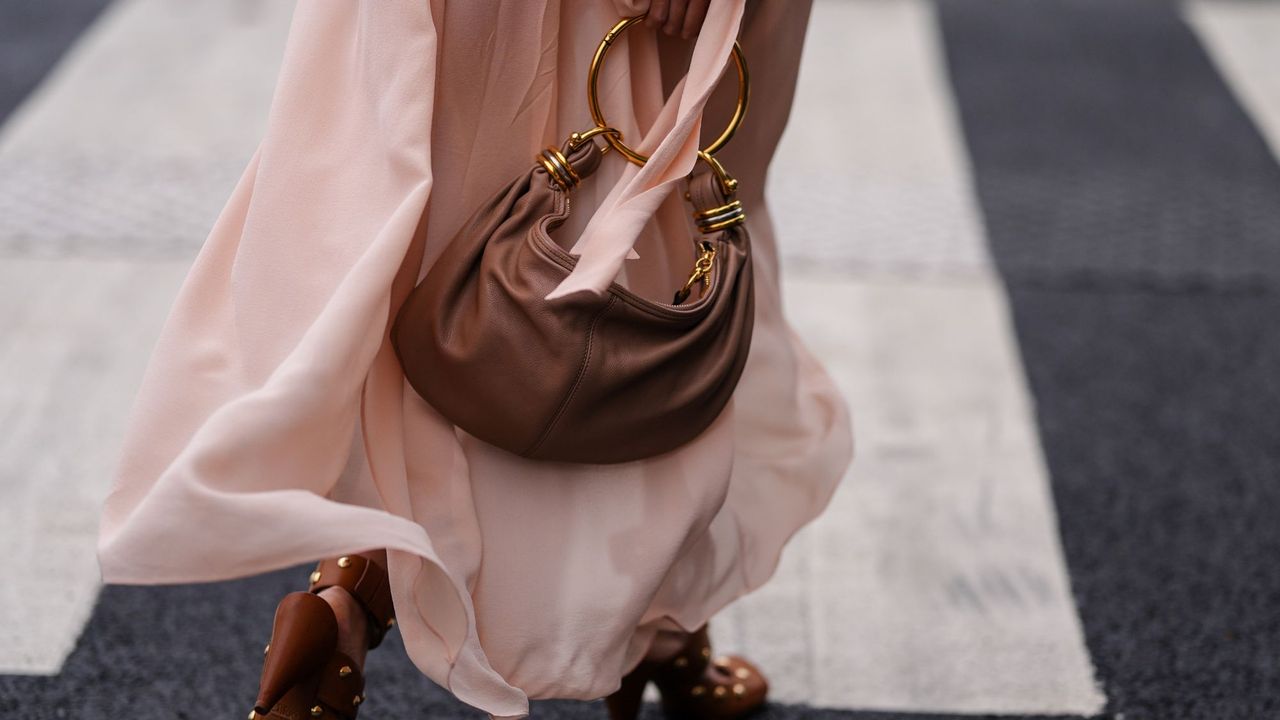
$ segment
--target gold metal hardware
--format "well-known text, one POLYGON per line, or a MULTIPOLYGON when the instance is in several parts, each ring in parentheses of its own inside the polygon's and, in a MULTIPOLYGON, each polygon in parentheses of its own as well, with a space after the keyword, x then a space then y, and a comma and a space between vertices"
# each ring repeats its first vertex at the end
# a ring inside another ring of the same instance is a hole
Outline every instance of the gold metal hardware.
POLYGON ((701 654, 704 659, 709 659, 711 655, 711 651, 710 647, 703 647, 701 650, 701 654))
MULTIPOLYGON (((536 156, 536 160, 541 164, 551 178, 565 191, 571 190, 581 182, 582 178, 560 149, 553 146, 548 146, 536 156)), ((621 139, 621 133, 615 128, 604 126, 596 126, 584 131, 574 132, 569 136, 566 145, 571 152, 579 148, 584 143, 599 135, 615 136, 621 139)), ((607 143, 601 150, 602 154, 611 148, 607 143)))
POLYGON ((728 692, 727 688, 723 686, 716 686, 713 691, 714 696, 717 698, 722 698, 726 696, 728 692))
POLYGON ((573 189, 577 184, 581 182, 581 178, 568 160, 558 148, 547 146, 537 157, 538 162, 542 165, 552 179, 565 191, 573 189))
POLYGON ((320 581, 322 575, 320 570, 316 570, 311 573, 310 578, 310 583, 314 585, 320 581))
POLYGON ((694 211, 693 216, 697 219, 707 219, 714 218, 723 214, 735 211, 741 208, 742 204, 740 200, 735 200, 724 205, 715 207, 700 211, 694 211))
POLYGON ((740 697, 745 695, 746 691, 745 685, 741 683, 738 683, 733 686, 733 692, 736 696, 740 697))
POLYGON ((316 705, 311 708, 310 713, 313 717, 319 717, 323 715, 324 710, 321 705, 316 705))
POLYGON ((247 720, 257 720, 257 717, 256 710, 251 710, 247 716, 247 720))
POLYGON ((344 665, 339 669, 338 673, 340 677, 344 678, 350 676, 353 672, 351 667, 344 665))
POLYGON ((696 697, 704 695, 707 689, 702 685, 694 685, 690 691, 691 695, 696 697))
POLYGON ((716 255, 716 249, 712 243, 705 241, 699 241, 699 248, 701 253, 695 262, 692 272, 684 285, 674 296, 673 304, 678 305, 683 303, 691 294, 693 286, 701 280, 702 284, 702 292, 706 292, 710 285, 712 272, 716 255))
POLYGON ((735 670, 734 675, 739 679, 746 679, 751 676, 751 672, 748 668, 744 667, 740 667, 735 670))
MULTIPOLYGON (((608 127, 598 96, 599 75, 609 49, 620 35, 628 28, 644 19, 646 15, 622 19, 607 32, 597 49, 590 64, 587 89, 589 107, 591 115, 597 126, 608 127)), ((745 57, 739 44, 735 42, 732 53, 738 76, 738 98, 734 113, 728 125, 718 138, 700 152, 711 156, 730 141, 744 119, 749 102, 749 73, 745 57)), ((604 134, 607 143, 634 164, 643 165, 649 158, 624 144, 620 134, 604 134)))
POLYGON ((732 196, 738 190, 738 181, 730 175, 720 162, 710 153, 705 150, 700 150, 697 157, 708 164, 716 175, 721 185, 722 189, 727 196, 732 196))
POLYGON ((388 620, 386 626, 389 629, 395 626, 396 624, 396 619, 393 617, 388 620))
MULTIPOLYGON (((585 142, 598 135, 606 134, 622 138, 622 133, 613 127, 603 126, 597 126, 585 131, 572 133, 569 138, 568 143, 571 150, 577 149, 585 142)), ((607 152, 611 146, 606 144, 602 150, 602 153, 607 152)))
POLYGON ((744 218, 740 216, 704 226, 700 229, 705 235, 737 225, 742 224, 744 218))
POLYGON ((346 568, 350 566, 351 562, 350 558, 347 556, 343 556, 337 559, 337 563, 338 567, 342 568, 346 568))
POLYGON ((357 695, 353 697, 352 704, 354 707, 358 707, 363 701, 363 696, 357 695))
POLYGON ((264 648, 263 653, 264 656, 268 654, 271 646, 269 642, 264 648))
POLYGON ((730 227, 741 224, 745 222, 745 212, 740 200, 735 200, 724 205, 693 213, 695 223, 703 234, 709 234, 730 227))

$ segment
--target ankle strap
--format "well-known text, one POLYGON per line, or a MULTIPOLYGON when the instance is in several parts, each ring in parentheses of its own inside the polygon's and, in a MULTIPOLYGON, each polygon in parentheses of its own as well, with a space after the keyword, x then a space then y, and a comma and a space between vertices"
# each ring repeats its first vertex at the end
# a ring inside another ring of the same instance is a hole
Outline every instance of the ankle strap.
POLYGON ((322 560, 310 577, 309 592, 318 593, 329 587, 337 586, 347 590, 361 605, 370 619, 369 647, 374 648, 380 644, 386 632, 395 624, 394 611, 387 573, 381 566, 360 554, 322 560))
POLYGON ((675 656, 661 664, 657 674, 668 681, 691 683, 701 680, 712 660, 711 644, 706 624, 690 635, 684 646, 675 656))

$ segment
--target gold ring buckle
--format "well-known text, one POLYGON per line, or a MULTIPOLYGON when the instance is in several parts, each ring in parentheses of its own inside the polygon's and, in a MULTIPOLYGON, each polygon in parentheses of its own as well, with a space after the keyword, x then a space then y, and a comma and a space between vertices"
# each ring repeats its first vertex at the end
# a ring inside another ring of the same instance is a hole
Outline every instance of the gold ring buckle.
MULTIPOLYGON (((573 132, 570 136, 568 141, 570 150, 576 149, 582 145, 582 143, 596 136, 603 134, 613 137, 621 138, 621 132, 615 128, 604 125, 599 125, 582 132, 573 132)), ((608 144, 601 150, 602 154, 608 150, 610 146, 608 144)))
MULTIPOLYGON (((608 128, 598 97, 599 74, 607 52, 619 35, 628 28, 644 19, 646 15, 642 14, 637 16, 620 20, 606 34, 598 47, 590 65, 587 92, 591 116, 600 130, 608 128)), ((733 115, 728 125, 718 138, 699 153, 709 157, 724 147, 732 138, 744 119, 749 101, 749 73, 744 54, 739 44, 734 42, 732 57, 738 73, 738 101, 733 115)), ((635 165, 644 165, 648 157, 627 146, 621 139, 621 134, 616 131, 604 133, 606 142, 635 165)))
POLYGON ((560 150, 553 146, 548 146, 536 158, 549 175, 562 189, 567 191, 572 189, 581 182, 581 178, 572 165, 560 150))

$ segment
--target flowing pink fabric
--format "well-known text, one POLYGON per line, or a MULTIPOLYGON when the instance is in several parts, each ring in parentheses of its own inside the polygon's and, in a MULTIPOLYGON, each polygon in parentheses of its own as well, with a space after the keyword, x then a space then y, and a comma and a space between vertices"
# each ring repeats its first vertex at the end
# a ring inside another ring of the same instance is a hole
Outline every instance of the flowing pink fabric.
POLYGON ((104 510, 99 551, 105 582, 172 583, 232 578, 347 553, 386 547, 400 631, 414 664, 465 702, 501 718, 523 716, 532 697, 595 698, 611 692, 662 627, 697 628, 720 608, 769 579, 786 539, 823 509, 852 456, 848 412, 828 377, 789 329, 782 315, 774 235, 761 193, 765 171, 787 116, 807 15, 807 3, 777 0, 716 2, 694 50, 636 28, 610 55, 601 101, 631 139, 645 127, 653 161, 639 172, 611 153, 603 169, 573 196, 577 211, 560 236, 570 246, 579 235, 580 267, 557 292, 597 291, 617 276, 638 291, 667 296, 693 260, 689 219, 675 187, 691 167, 702 114, 726 118, 733 92, 712 89, 738 31, 754 70, 755 105, 746 126, 722 157, 742 181, 756 260, 758 316, 751 357, 733 404, 700 438, 669 455, 611 467, 537 463, 511 455, 459 432, 407 386, 388 340, 389 322, 410 289, 473 209, 531 163, 535 151, 589 125, 584 92, 587 64, 602 34, 621 16, 645 10, 644 0, 480 1, 463 3, 347 0, 298 4, 265 138, 192 267, 155 349, 132 417, 115 485, 104 510))

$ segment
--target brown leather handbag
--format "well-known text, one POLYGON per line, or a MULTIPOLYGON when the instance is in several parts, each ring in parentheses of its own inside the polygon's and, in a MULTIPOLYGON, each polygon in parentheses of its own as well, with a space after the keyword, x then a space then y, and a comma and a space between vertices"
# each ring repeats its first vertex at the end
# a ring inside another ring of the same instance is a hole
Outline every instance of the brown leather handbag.
POLYGON ((747 108, 747 72, 741 49, 734 47, 740 93, 738 109, 728 129, 699 156, 707 166, 690 177, 688 195, 701 236, 694 240, 695 266, 687 278, 673 278, 674 300, 666 304, 645 299, 615 283, 601 297, 583 293, 550 301, 544 298, 567 276, 577 261, 548 235, 570 215, 569 192, 597 169, 604 153, 594 140, 597 135, 633 162, 645 162, 604 120, 595 93, 600 63, 613 39, 643 16, 621 20, 604 39, 592 65, 587 92, 596 128, 572 135, 562 148, 547 147, 531 170, 513 181, 472 216, 408 297, 394 323, 390 336, 410 385, 443 416, 473 436, 529 459, 586 463, 619 463, 666 453, 697 437, 720 414, 734 391, 747 358, 754 318, 754 292, 749 242, 742 205, 734 196, 737 185, 712 155, 730 139, 747 108))

